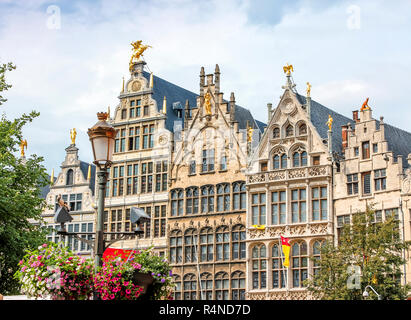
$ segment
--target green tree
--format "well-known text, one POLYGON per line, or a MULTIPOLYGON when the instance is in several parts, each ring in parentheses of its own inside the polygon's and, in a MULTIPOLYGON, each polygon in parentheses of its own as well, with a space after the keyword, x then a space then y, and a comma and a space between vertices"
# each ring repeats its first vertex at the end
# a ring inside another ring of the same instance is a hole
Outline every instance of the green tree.
MULTIPOLYGON (((3 112, 0 119, 0 294, 16 294, 20 291, 18 282, 13 278, 13 274, 17 271, 19 262, 25 254, 25 249, 32 249, 45 242, 45 229, 39 224, 43 222, 41 214, 47 203, 41 197, 41 188, 47 184, 47 176, 45 168, 42 164, 44 158, 33 155, 22 160, 18 151, 22 137, 22 128, 40 114, 33 110, 29 115, 24 114, 19 118, 12 120, 8 120, 3 112), (39 223, 33 224, 34 220, 39 223)), ((6 71, 12 71, 16 67, 11 63, 0 65, 0 106, 8 100, 1 95, 3 91, 7 90, 12 86, 6 83, 5 77, 6 71)))
MULTIPOLYGON (((399 222, 394 216, 380 222, 376 222, 375 211, 368 205, 366 211, 357 213, 352 216, 352 222, 343 226, 337 246, 330 242, 326 242, 321 248, 321 258, 310 257, 319 267, 311 279, 306 281, 307 288, 315 298, 329 300, 359 300, 364 299, 362 294, 366 286, 370 285, 381 295, 382 299, 397 300, 406 298, 410 285, 401 285, 401 278, 404 265, 406 261, 403 257, 403 250, 410 248, 411 242, 401 241, 399 230, 399 222), (355 288, 354 267, 360 268, 359 288, 355 288)), ((378 299, 375 294, 369 289, 369 299, 378 299)))

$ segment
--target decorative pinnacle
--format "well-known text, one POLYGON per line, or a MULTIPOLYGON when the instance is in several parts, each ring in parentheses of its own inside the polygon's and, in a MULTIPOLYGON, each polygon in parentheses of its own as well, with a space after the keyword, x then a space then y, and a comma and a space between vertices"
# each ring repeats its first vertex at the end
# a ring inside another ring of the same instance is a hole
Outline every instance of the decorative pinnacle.
POLYGON ((107 120, 108 116, 108 113, 106 112, 98 112, 97 115, 98 120, 107 120))

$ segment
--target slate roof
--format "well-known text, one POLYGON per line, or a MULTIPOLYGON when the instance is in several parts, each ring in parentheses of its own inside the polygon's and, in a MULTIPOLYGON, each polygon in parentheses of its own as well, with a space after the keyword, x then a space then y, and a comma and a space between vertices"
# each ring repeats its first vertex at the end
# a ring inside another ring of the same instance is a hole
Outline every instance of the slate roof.
MULTIPOLYGON (((89 188, 91 189, 93 196, 95 193, 95 182, 96 166, 93 164, 91 164, 91 175, 89 184, 89 188)), ((80 161, 80 169, 82 172, 85 180, 86 179, 87 179, 89 163, 82 161, 80 161)))
MULTIPOLYGON (((311 121, 316 128, 322 139, 327 139, 328 129, 326 125, 329 113, 333 119, 333 130, 332 134, 333 146, 333 150, 341 153, 342 145, 342 139, 341 135, 342 133, 341 126, 351 122, 351 128, 355 129, 355 121, 340 114, 328 108, 313 100, 311 100, 311 121)), ((395 157, 399 155, 403 155, 403 168, 408 167, 407 155, 411 152, 411 133, 388 124, 384 122, 385 134, 385 138, 388 143, 388 150, 393 152, 395 157)), ((296 93, 296 95, 301 104, 306 104, 306 97, 296 93)), ((380 126, 380 121, 376 120, 376 129, 378 130, 380 126)))
MULTIPOLYGON (((183 128, 184 124, 185 103, 188 99, 190 111, 197 108, 197 100, 198 94, 192 92, 158 77, 153 74, 153 98, 157 103, 158 111, 162 110, 164 96, 166 96, 167 104, 167 108, 166 113, 167 117, 166 124, 166 128, 172 132, 174 132, 174 128, 175 122, 179 123, 183 128), (181 118, 178 117, 178 109, 182 110, 181 113, 181 118), (179 105, 173 107, 173 103, 179 103, 179 105)), ((246 129, 247 121, 255 128, 259 128, 262 133, 263 131, 264 123, 255 120, 248 109, 235 105, 235 120, 238 121, 238 125, 239 129, 246 129)), ((150 73, 143 71, 143 76, 149 81, 150 77, 150 73)), ((225 99, 224 102, 228 102, 225 99)))
MULTIPOLYGON (((388 143, 388 150, 393 151, 395 158, 399 155, 403 155, 403 168, 408 167, 408 163, 407 158, 408 154, 411 153, 411 133, 388 124, 384 123, 385 138, 388 143)), ((378 125, 381 123, 377 120, 378 125)))
MULTIPOLYGON (((342 131, 341 126, 350 123, 353 129, 355 126, 355 122, 351 119, 340 114, 330 109, 311 99, 311 103, 310 114, 311 121, 314 126, 322 139, 328 139, 328 127, 326 123, 330 114, 333 119, 332 142, 333 151, 335 151, 341 154, 342 148, 342 131)), ((306 97, 296 93, 297 98, 302 105, 305 105, 306 101, 306 97)))
MULTIPOLYGON (((178 117, 177 110, 173 110, 173 103, 180 102, 182 109, 184 110, 186 100, 188 100, 190 109, 196 108, 196 102, 197 94, 176 85, 154 75, 153 76, 153 93, 152 97, 157 103, 158 111, 162 110, 164 96, 166 96, 167 104, 166 114, 167 118, 166 123, 166 128, 172 132, 174 132, 174 125, 175 121, 181 123, 182 128, 184 124, 184 112, 181 112, 181 118, 178 117)), ((149 81, 150 77, 150 73, 143 71, 143 76, 149 81)))

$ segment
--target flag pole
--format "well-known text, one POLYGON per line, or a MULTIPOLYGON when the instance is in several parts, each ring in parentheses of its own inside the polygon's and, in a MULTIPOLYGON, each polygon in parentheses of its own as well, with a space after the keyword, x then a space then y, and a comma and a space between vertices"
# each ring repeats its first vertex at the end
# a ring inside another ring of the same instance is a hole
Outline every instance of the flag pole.
POLYGON ((288 294, 288 270, 285 269, 288 268, 284 266, 284 262, 285 258, 282 247, 281 235, 279 238, 279 242, 281 250, 282 265, 284 280, 285 278, 286 291, 287 289, 287 296, 288 294))

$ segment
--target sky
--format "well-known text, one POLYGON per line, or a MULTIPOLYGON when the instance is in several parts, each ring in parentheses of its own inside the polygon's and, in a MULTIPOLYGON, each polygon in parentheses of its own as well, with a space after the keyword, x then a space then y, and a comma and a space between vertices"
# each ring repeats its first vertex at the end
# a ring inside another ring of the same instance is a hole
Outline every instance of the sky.
POLYGON ((311 82, 311 98, 351 119, 353 110, 359 109, 367 96, 375 119, 384 116, 384 122, 411 132, 411 111, 409 97, 411 70, 411 1, 396 0, 394 7, 393 2, 373 0, 353 1, 298 0, 294 1, 264 0, 227 0, 205 1, 192 0, 114 1, 83 1, 0 0, 0 63, 13 62, 18 68, 7 74, 6 79, 13 87, 3 94, 8 100, 0 109, 10 120, 35 109, 41 115, 25 127, 23 133, 28 142, 27 154, 36 154, 44 157, 44 164, 50 174, 53 168, 58 172, 70 142, 70 128, 76 128, 80 159, 88 162, 92 160, 91 146, 86 131, 97 122, 96 113, 117 106, 123 76, 128 79, 128 64, 131 54, 130 42, 140 40, 152 46, 144 55, 148 67, 155 75, 194 92, 199 93, 199 69, 204 66, 206 74, 214 72, 215 64, 219 64, 221 75, 221 89, 226 100, 234 91, 237 104, 250 109, 255 119, 267 122, 267 102, 277 106, 286 79, 282 67, 289 62, 294 66, 293 78, 298 92, 305 95, 306 81, 311 82))

